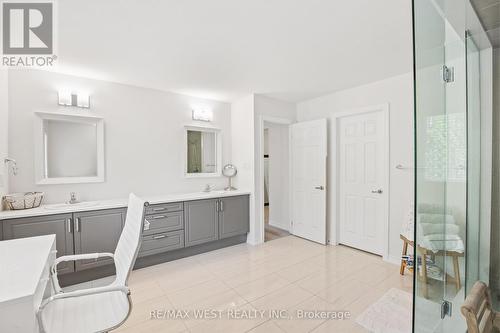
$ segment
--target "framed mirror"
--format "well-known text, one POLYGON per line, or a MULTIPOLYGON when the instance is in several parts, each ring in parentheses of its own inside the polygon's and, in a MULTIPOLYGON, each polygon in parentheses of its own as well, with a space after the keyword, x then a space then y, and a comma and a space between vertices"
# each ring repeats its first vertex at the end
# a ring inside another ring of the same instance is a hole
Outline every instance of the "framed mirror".
POLYGON ((185 177, 217 177, 221 176, 221 165, 222 157, 221 155, 222 147, 219 129, 206 127, 186 126, 184 130, 184 136, 185 154, 184 173, 185 177))
POLYGON ((60 113, 52 113, 36 112, 35 131, 35 173, 37 184, 53 184, 86 183, 104 182, 104 123, 102 118, 88 115, 71 115, 60 113))

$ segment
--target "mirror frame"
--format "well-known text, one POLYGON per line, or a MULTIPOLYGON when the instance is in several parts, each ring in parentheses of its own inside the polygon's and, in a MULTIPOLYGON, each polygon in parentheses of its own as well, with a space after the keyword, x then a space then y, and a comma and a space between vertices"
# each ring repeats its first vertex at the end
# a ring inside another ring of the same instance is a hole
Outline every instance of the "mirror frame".
POLYGON ((99 183, 105 181, 105 173, 104 134, 104 118, 89 114, 71 114, 59 112, 35 112, 34 142, 35 152, 35 179, 37 185, 64 184, 89 183, 99 183), (85 123, 89 123, 96 124, 97 158, 97 176, 85 177, 61 177, 47 178, 44 176, 45 166, 44 137, 44 120, 54 120, 70 122, 85 123))
POLYGON ((183 155, 182 172, 185 178, 203 178, 222 177, 222 138, 221 131, 219 128, 200 126, 187 125, 184 126, 183 155), (215 173, 187 173, 188 159, 188 151, 187 147, 188 131, 201 131, 213 133, 215 134, 216 145, 216 162, 217 164, 215 173))

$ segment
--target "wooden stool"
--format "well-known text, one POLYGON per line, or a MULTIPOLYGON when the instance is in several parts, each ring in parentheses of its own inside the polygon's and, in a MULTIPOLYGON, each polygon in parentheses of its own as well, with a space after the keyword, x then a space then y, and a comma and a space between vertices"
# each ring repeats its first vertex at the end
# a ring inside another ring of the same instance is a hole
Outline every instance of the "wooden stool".
POLYGON ((411 241, 401 234, 400 235, 400 239, 403 240, 402 258, 401 259, 400 274, 403 276, 406 268, 406 261, 403 260, 403 256, 407 255, 408 248, 408 244, 409 245, 413 247, 414 245, 413 241, 411 241))
MULTIPOLYGON (((461 253, 453 251, 447 251, 441 250, 437 252, 433 252, 423 247, 417 246, 417 251, 421 257, 421 268, 423 273, 421 277, 416 271, 414 271, 418 278, 422 281, 423 285, 423 293, 425 298, 429 297, 428 296, 427 283, 428 283, 427 274, 427 261, 426 263, 427 256, 431 256, 431 258, 435 258, 435 256, 444 256, 452 258, 454 275, 453 277, 447 274, 445 278, 446 282, 450 282, 454 283, 457 291, 461 289, 459 258, 464 256, 464 253, 461 253)), ((400 237, 403 241, 403 245, 402 256, 407 255, 408 245, 414 247, 414 242, 408 239, 404 236, 400 234, 400 237)), ((403 276, 406 268, 406 262, 401 258, 400 274, 403 276)), ((414 268, 418 266, 418 262, 417 258, 414 258, 414 268)))

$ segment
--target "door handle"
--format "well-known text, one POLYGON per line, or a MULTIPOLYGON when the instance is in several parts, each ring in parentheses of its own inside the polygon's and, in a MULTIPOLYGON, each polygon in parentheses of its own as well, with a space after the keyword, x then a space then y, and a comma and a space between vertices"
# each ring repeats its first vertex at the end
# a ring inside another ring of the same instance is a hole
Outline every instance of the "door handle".
POLYGON ((75 218, 75 232, 80 232, 80 218, 75 218))
POLYGON ((66 220, 67 232, 70 233, 72 233, 72 229, 71 224, 72 220, 73 219, 69 218, 67 219, 66 220))
POLYGON ((220 210, 221 212, 224 211, 224 204, 222 200, 218 201, 220 202, 220 210))
POLYGON ((324 186, 315 186, 315 189, 320 190, 324 190, 324 186))
POLYGON ((378 189, 376 190, 372 190, 371 193, 378 194, 382 194, 383 192, 383 190, 382 189, 378 189))

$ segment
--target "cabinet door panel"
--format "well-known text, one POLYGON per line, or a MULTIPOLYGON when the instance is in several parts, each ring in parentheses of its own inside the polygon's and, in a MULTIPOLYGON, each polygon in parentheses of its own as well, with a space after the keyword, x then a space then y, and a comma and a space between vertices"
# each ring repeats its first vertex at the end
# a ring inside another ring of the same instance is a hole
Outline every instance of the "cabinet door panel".
POLYGON ((249 230, 249 200, 248 196, 237 196, 233 197, 228 197, 220 199, 221 200, 221 204, 219 216, 219 237, 220 239, 246 234, 249 230))
POLYGON ((218 219, 216 206, 217 204, 217 200, 213 199, 211 200, 203 200, 186 202, 184 205, 185 231, 185 246, 191 246, 217 240, 218 238, 218 219))
MULTIPOLYGON (((71 222, 72 214, 59 214, 46 216, 14 219, 3 221, 3 232, 5 240, 54 234, 56 235, 56 243, 57 257, 74 254, 73 247, 73 233, 71 222)), ((74 262, 63 262, 58 265, 58 274, 62 274, 69 273, 74 271, 74 262)))
MULTIPOLYGON (((75 223, 75 254, 101 253, 104 252, 114 253, 124 224, 126 213, 126 209, 114 209, 110 210, 106 210, 90 212, 74 213, 75 223)), ((97 260, 84 260, 76 262, 76 270, 79 271, 104 265, 113 264, 113 259, 109 258, 101 258, 97 260)))

